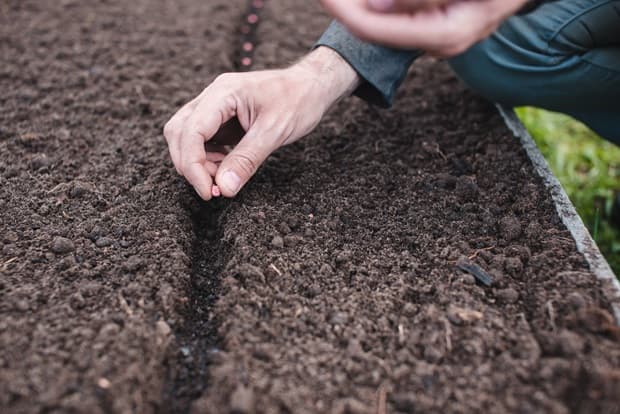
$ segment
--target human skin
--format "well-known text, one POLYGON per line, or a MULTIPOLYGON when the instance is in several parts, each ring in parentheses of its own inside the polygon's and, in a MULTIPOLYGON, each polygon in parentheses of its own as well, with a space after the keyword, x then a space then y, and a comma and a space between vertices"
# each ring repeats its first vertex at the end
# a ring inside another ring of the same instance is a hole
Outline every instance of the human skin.
POLYGON ((180 109, 163 128, 173 163, 178 173, 184 176, 204 201, 216 196, 234 197, 271 153, 282 146, 296 141, 311 132, 320 121, 325 112, 342 97, 350 94, 358 85, 360 80, 356 72, 334 50, 320 46, 297 63, 285 69, 244 73, 228 73, 219 76, 195 98, 180 109), (225 146, 235 145, 229 153, 225 146))
POLYGON ((366 41, 399 48, 412 49, 420 49, 437 56, 450 57, 462 53, 475 43, 489 36, 508 17, 515 14, 528 0, 424 0, 420 2, 413 0, 320 0, 324 7, 356 36, 366 41))

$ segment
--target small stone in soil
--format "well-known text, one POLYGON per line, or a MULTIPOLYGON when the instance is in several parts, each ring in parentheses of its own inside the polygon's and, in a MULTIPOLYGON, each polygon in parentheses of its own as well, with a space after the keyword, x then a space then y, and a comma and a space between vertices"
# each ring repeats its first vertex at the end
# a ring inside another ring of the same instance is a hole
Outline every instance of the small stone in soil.
POLYGON ((468 177, 462 176, 457 179, 456 184, 455 191, 457 195, 461 200, 466 201, 473 201, 477 199, 479 194, 479 189, 476 183, 472 179, 468 177))
POLYGON ((107 237, 100 237, 96 240, 95 245, 100 248, 111 246, 114 242, 115 241, 111 238, 107 237))
POLYGON ((514 276, 521 276, 521 275, 523 271, 523 264, 520 258, 516 257, 511 257, 513 258, 508 258, 506 259, 504 264, 506 271, 510 274, 514 276))
POLYGON ((165 321, 161 320, 156 323, 156 331, 160 336, 164 337, 168 336, 171 332, 171 328, 170 327, 165 321))
POLYGON ((70 192, 70 196, 73 198, 78 198, 93 192, 95 192, 95 186, 91 183, 80 181, 76 181, 73 183, 73 187, 70 192))
POLYGON ((51 251, 57 254, 64 254, 72 252, 75 250, 75 246, 73 242, 69 239, 64 237, 59 236, 54 239, 51 247, 51 251))
POLYGON ((30 165, 33 170, 38 170, 49 167, 51 165, 51 161, 47 155, 43 154, 39 154, 32 158, 30 165))
POLYGON ((567 296, 567 301, 568 303, 573 309, 577 309, 581 308, 586 305, 586 301, 580 293, 574 292, 567 296))
POLYGON ((277 248, 281 248, 284 247, 284 239, 280 236, 274 236, 274 237, 271 242, 271 245, 277 248))
POLYGON ((17 310, 24 312, 28 310, 29 309, 29 305, 27 301, 25 300, 19 300, 18 302, 17 300, 16 306, 17 310))
POLYGON ((288 225, 288 224, 283 222, 279 225, 278 229, 280 233, 284 235, 288 235, 291 231, 291 229, 288 225))
POLYGON ((3 241, 9 243, 13 243, 18 241, 19 239, 19 237, 16 232, 12 231, 8 231, 4 234, 3 238, 3 241))
POLYGON ((506 216, 500 220, 498 225, 499 229, 499 233, 502 238, 507 241, 511 241, 516 239, 520 237, 522 232, 521 224, 518 219, 514 216, 506 216))
POLYGON ((497 290, 496 297, 505 303, 515 303, 517 302, 519 298, 519 294, 515 289, 511 288, 507 288, 505 289, 497 290))
POLYGON ((347 323, 348 321, 348 315, 343 312, 335 312, 330 315, 329 319, 329 323, 335 325, 343 325, 347 323))
POLYGON ((144 262, 139 256, 135 255, 130 257, 129 257, 125 263, 124 262, 122 266, 125 271, 134 272, 135 272, 140 269, 144 264, 144 262))

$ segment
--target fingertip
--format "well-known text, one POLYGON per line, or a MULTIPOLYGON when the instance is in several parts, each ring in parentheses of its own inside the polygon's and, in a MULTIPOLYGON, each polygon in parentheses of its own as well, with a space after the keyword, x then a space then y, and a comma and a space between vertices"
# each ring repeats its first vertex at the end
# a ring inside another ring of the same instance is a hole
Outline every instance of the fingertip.
POLYGON ((199 197, 205 201, 210 201, 212 197, 211 192, 204 192, 197 188, 195 188, 196 193, 200 196, 199 197))
POLYGON ((229 198, 236 196, 240 189, 242 184, 241 179, 238 174, 231 170, 227 170, 220 174, 216 180, 218 188, 221 194, 222 195, 229 198))
POLYGON ((196 162, 191 164, 188 168, 184 169, 185 177, 188 181, 194 188, 200 197, 206 201, 210 200, 212 196, 212 188, 213 182, 211 176, 207 172, 205 168, 202 164, 196 162))
POLYGON ((215 185, 212 188, 212 196, 215 197, 219 197, 221 196, 221 192, 219 188, 219 186, 215 185))

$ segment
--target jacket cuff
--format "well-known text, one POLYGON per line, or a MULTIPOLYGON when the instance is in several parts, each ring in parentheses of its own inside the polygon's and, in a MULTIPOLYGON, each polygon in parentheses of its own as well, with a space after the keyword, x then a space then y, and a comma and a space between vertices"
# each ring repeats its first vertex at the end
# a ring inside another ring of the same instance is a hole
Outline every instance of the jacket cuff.
POLYGON ((333 21, 313 47, 325 46, 334 50, 346 60, 363 80, 362 84, 354 91, 354 95, 381 107, 391 107, 395 92, 404 79, 410 66, 416 58, 424 52, 413 50, 401 50, 389 48, 364 42, 358 39, 337 21, 333 21))

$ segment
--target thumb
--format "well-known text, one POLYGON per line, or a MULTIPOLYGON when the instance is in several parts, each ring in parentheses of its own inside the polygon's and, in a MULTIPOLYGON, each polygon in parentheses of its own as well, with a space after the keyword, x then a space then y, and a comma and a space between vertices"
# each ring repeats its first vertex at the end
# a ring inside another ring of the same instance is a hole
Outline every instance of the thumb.
POLYGON ((269 137, 260 132, 261 129, 255 124, 235 147, 224 159, 221 163, 216 174, 215 181, 221 191, 221 194, 226 197, 234 197, 256 172, 259 167, 267 158, 270 154, 278 148, 276 137, 269 137))

